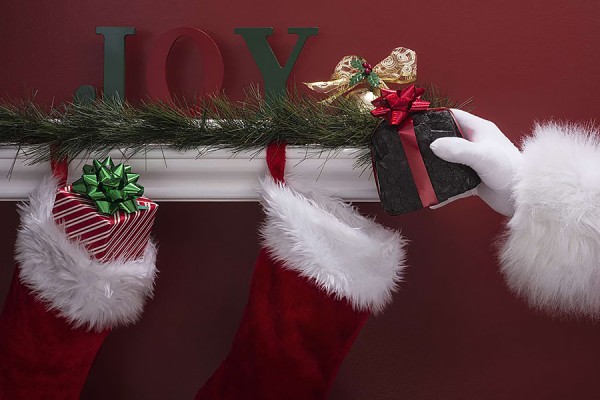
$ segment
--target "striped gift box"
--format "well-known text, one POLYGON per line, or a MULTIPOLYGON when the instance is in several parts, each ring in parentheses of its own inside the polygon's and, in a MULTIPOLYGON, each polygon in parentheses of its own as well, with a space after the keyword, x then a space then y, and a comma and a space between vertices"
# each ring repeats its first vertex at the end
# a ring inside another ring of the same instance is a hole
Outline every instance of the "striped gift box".
POLYGON ((141 257, 148 241, 158 205, 144 196, 137 199, 140 204, 149 208, 128 214, 123 211, 119 211, 112 215, 104 215, 97 212, 93 202, 79 194, 71 192, 71 185, 58 189, 53 211, 53 215, 57 224, 62 224, 67 235, 72 240, 82 243, 91 255, 100 261, 107 261, 119 258, 130 260, 141 257))

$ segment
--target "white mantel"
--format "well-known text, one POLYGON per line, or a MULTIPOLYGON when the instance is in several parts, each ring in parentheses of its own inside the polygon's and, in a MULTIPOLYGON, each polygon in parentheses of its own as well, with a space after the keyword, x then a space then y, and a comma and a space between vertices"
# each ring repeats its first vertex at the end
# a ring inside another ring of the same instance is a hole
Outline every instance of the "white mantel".
MULTIPOLYGON (((137 155, 126 160, 133 170, 142 174, 140 182, 145 188, 145 195, 157 201, 255 201, 258 197, 259 178, 265 174, 266 165, 264 152, 247 152, 235 154, 224 150, 214 151, 198 157, 198 151, 179 152, 167 149, 153 149, 144 154, 137 155)), ((348 149, 334 152, 294 147, 288 147, 286 171, 324 187, 337 196, 350 201, 378 201, 377 189, 370 168, 366 170, 354 167, 357 149, 348 149)), ((21 152, 15 160, 16 148, 2 147, 0 151, 0 200, 25 200, 29 192, 38 185, 44 175, 50 172, 50 165, 28 165, 25 157, 21 152), (14 162, 14 167, 9 177, 9 172, 14 162)), ((92 159, 76 159, 71 162, 69 174, 70 182, 80 176, 82 166, 86 163, 90 163, 92 159)), ((123 153, 114 150, 110 155, 116 163, 123 161, 123 153)))

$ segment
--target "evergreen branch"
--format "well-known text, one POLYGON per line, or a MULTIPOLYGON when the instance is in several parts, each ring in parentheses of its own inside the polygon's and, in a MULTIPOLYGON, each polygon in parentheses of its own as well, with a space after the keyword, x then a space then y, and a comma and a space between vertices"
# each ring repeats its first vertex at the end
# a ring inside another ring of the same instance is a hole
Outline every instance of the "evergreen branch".
MULTIPOLYGON (((158 146, 181 150, 204 148, 215 149, 230 149, 234 152, 249 150, 259 150, 276 141, 285 141, 291 146, 319 146, 326 150, 331 150, 351 147, 365 149, 364 157, 369 146, 371 134, 378 122, 353 98, 340 98, 331 104, 320 104, 316 98, 300 95, 295 90, 282 97, 264 100, 257 88, 251 88, 244 101, 233 101, 223 94, 207 98, 192 108, 172 103, 149 102, 136 106, 123 102, 98 100, 92 104, 67 103, 46 111, 31 102, 0 104, 0 146, 16 146, 27 149, 27 158, 32 163, 47 162, 51 157, 71 159, 80 154, 99 153, 100 157, 115 149, 124 149, 127 156, 158 146)), ((456 106, 431 86, 426 96, 433 106, 456 106)))

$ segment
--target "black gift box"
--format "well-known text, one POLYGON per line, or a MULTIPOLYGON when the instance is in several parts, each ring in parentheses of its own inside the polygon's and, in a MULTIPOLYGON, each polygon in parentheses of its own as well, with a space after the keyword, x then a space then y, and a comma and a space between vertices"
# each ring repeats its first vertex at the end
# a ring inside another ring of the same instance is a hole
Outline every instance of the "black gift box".
MULTIPOLYGON (((391 215, 403 214, 423 208, 422 203, 401 142, 397 127, 389 124, 386 120, 382 120, 373 133, 371 151, 381 204, 386 212, 391 215)), ((432 142, 441 137, 462 137, 460 132, 449 110, 430 110, 411 113, 418 147, 439 204, 452 197, 473 189, 480 183, 480 179, 473 169, 464 165, 448 162, 441 159, 434 154, 429 147, 432 142)))

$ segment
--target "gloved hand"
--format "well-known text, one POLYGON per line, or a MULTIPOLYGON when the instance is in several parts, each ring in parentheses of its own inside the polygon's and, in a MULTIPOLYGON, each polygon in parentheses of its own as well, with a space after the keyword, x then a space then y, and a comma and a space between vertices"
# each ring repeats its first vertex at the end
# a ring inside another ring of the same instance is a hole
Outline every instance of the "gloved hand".
POLYGON ((532 134, 525 137, 520 152, 493 123, 459 110, 453 110, 465 138, 441 138, 430 144, 434 153, 445 160, 469 165, 480 175, 482 182, 477 189, 477 194, 495 210, 509 216, 499 251, 501 271, 512 291, 527 300, 531 306, 554 314, 584 316, 600 321, 600 207, 600 130, 592 126, 573 123, 548 122, 535 125, 532 134))
POLYGON ((481 198, 494 210, 506 216, 512 216, 514 212, 514 205, 511 199, 515 174, 523 161, 523 156, 517 148, 499 129, 494 123, 458 109, 451 109, 465 138, 447 137, 438 139, 429 146, 435 154, 446 161, 463 164, 473 168, 483 181, 473 192, 481 198))

